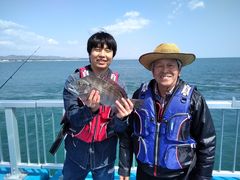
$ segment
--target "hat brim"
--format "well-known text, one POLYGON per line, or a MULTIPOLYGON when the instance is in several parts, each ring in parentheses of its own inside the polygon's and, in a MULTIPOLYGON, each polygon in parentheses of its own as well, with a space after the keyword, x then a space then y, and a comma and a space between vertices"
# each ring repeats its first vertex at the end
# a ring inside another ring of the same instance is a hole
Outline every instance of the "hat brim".
POLYGON ((153 62, 162 59, 177 59, 181 61, 182 62, 182 66, 184 66, 192 63, 195 59, 196 58, 194 54, 180 53, 156 53, 152 52, 154 53, 147 53, 140 56, 139 61, 145 68, 151 71, 151 66, 153 62))

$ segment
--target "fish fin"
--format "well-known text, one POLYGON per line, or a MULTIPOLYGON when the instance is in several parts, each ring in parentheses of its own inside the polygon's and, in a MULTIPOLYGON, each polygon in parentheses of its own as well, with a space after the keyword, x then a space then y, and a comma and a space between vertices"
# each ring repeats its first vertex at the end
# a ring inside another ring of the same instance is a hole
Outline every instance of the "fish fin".
POLYGON ((69 84, 69 87, 67 88, 68 90, 69 91, 78 96, 80 94, 78 92, 72 84, 69 84))
POLYGON ((139 109, 143 104, 144 100, 142 99, 130 99, 134 105, 135 110, 136 109, 139 109))

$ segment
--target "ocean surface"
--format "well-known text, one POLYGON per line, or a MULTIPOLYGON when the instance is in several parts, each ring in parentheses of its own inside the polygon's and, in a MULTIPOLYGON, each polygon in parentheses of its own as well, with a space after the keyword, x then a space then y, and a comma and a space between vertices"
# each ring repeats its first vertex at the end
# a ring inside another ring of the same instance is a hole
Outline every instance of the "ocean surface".
MULTIPOLYGON (((23 65, 19 71, 6 83, 4 87, 0 89, 0 100, 28 100, 51 99, 62 99, 62 94, 63 88, 66 78, 78 68, 88 64, 88 59, 78 61, 30 61, 23 65)), ((230 100, 234 97, 238 100, 240 100, 240 58, 201 58, 203 59, 198 59, 192 64, 182 68, 181 78, 196 86, 201 93, 202 93, 206 100, 230 100)), ((133 93, 141 84, 141 83, 149 81, 152 77, 151 72, 145 69, 139 64, 138 60, 114 60, 111 66, 112 71, 118 71, 120 75, 120 82, 125 88, 130 98, 133 93)), ((225 120, 223 151, 223 162, 222 168, 228 169, 232 169, 233 156, 234 152, 233 148, 235 143, 236 121, 236 112, 234 110, 227 114, 228 117, 225 120)), ((4 83, 23 62, 0 62, 0 86, 4 83)), ((212 111, 212 115, 214 120, 217 136, 218 147, 219 147, 221 126, 221 113, 218 111, 212 111)), ((236 168, 240 171, 240 135, 238 135, 238 148, 236 168)), ((2 126, 4 114, 0 111, 0 131, 2 126)), ((218 165, 219 159, 216 158, 215 169, 218 169, 218 165)), ((219 149, 217 149, 216 154, 220 154, 219 149)))
MULTIPOLYGON (((69 74, 73 73, 75 69, 88 64, 87 58, 85 61, 45 61, 27 62, 8 82, 0 91, 0 99, 62 99, 62 92, 65 81, 69 74)), ((192 64, 182 68, 181 78, 196 86, 205 97, 208 100, 229 100, 233 97, 240 100, 240 58, 218 58, 210 59, 207 58, 203 59, 198 59, 192 64)), ((146 82, 152 78, 151 72, 145 69, 139 64, 138 60, 114 60, 111 66, 112 70, 119 72, 121 82, 125 87, 129 96, 139 87, 142 82, 146 82)), ((0 85, 2 85, 23 62, 0 62, 0 85)))

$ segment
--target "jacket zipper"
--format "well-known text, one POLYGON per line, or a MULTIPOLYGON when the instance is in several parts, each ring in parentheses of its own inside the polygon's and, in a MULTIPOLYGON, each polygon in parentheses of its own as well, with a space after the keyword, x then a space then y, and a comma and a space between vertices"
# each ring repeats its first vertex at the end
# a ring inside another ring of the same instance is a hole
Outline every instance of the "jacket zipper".
MULTIPOLYGON (((161 114, 161 123, 157 122, 158 118, 158 114, 156 114, 157 110, 156 112, 156 100, 155 95, 153 96, 154 102, 155 118, 156 124, 158 125, 156 125, 155 142, 155 152, 154 156, 155 154, 154 161, 154 176, 157 176, 157 171, 158 163, 157 165, 158 159, 158 154, 159 148, 158 148, 160 140, 159 134, 160 128, 162 121, 166 121, 163 119, 165 111, 168 107, 170 103, 170 102, 175 94, 177 90, 180 86, 179 87, 179 83, 177 83, 171 96, 171 100, 170 98, 169 100, 166 107, 165 106, 163 101, 163 107, 161 108, 164 108, 163 112, 161 114)), ((152 91, 152 95, 154 94, 152 91)))
MULTIPOLYGON (((164 121, 163 117, 164 117, 165 110, 167 109, 172 98, 168 101, 167 105, 165 108, 165 103, 164 101, 161 105, 162 107, 160 108, 164 108, 162 113, 161 114, 161 118, 159 123, 158 120, 158 115, 156 111, 156 99, 154 94, 154 101, 155 117, 156 124, 155 141, 155 152, 154 156, 155 154, 154 161, 154 176, 157 176, 158 158, 159 160, 158 155, 159 150, 158 146, 159 148, 160 137, 159 132, 160 134, 160 128, 162 121, 164 121)), ((174 92, 173 92, 171 97, 173 97, 175 95, 177 88, 175 88, 174 92)))
POLYGON ((159 140, 160 142, 159 138, 160 124, 162 123, 155 122, 157 123, 156 127, 155 140, 155 148, 154 153, 155 151, 154 157, 155 155, 154 160, 154 165, 155 163, 154 170, 154 176, 157 176, 157 171, 158 161, 158 157, 159 147, 158 149, 159 145, 159 140))
POLYGON ((96 115, 96 122, 94 130, 94 133, 92 138, 92 142, 90 144, 90 160, 91 164, 90 162, 90 168, 94 167, 94 164, 93 166, 94 163, 94 159, 96 159, 91 156, 94 156, 94 149, 93 151, 94 146, 93 145, 96 133, 97 126, 99 118, 99 115, 96 115))

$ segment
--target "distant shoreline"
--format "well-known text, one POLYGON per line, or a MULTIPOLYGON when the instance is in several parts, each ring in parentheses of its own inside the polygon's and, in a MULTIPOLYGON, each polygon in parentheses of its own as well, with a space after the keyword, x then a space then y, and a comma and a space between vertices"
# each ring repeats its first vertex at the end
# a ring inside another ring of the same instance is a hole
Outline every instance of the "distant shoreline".
MULTIPOLYGON (((0 63, 18 62, 22 62, 26 61, 31 62, 54 62, 52 61, 59 62, 64 62, 79 61, 89 61, 89 59, 87 58, 71 59, 72 58, 67 59, 63 59, 59 58, 60 59, 28 59, 30 60, 24 59, 0 59, 0 63)), ((115 61, 133 61, 138 59, 115 59, 115 61)))
POLYGON ((10 55, 8 56, 0 56, 0 61, 22 61, 29 60, 27 59, 34 61, 32 60, 37 60, 41 61, 46 60, 84 60, 88 58, 71 57, 67 57, 55 56, 33 56, 17 55, 10 55))
MULTIPOLYGON (((88 56, 87 58, 73 57, 69 57, 53 56, 31 56, 19 55, 21 56, 15 55, 11 55, 7 56, 0 56, 0 62, 16 62, 29 61, 33 62, 34 61, 87 61, 89 60, 88 56)), ((138 58, 134 59, 130 59, 126 58, 124 59, 113 59, 116 60, 135 60, 138 58)))
POLYGON ((45 60, 39 59, 33 59, 35 60, 31 59, 27 60, 28 59, 23 60, 25 59, 21 60, 22 59, 14 60, 13 59, 9 60, 6 59, 2 60, 0 58, 0 63, 16 62, 22 62, 26 61, 31 62, 48 62, 53 61, 51 62, 55 61, 58 62, 63 61, 67 62, 67 61, 71 62, 69 61, 88 61, 88 59, 56 59, 58 60, 52 59, 43 59, 45 60))
MULTIPOLYGON (((0 56, 0 62, 16 62, 29 61, 33 62, 34 61, 87 61, 90 59, 86 58, 74 57, 70 57, 52 56, 33 56, 17 55, 10 55, 8 56, 0 56)), ((235 59, 239 59, 240 57, 213 57, 209 58, 196 58, 199 59, 229 59, 227 58, 235 59)), ((116 60, 137 60, 138 58, 133 59, 125 58, 123 59, 113 59, 116 60)))

